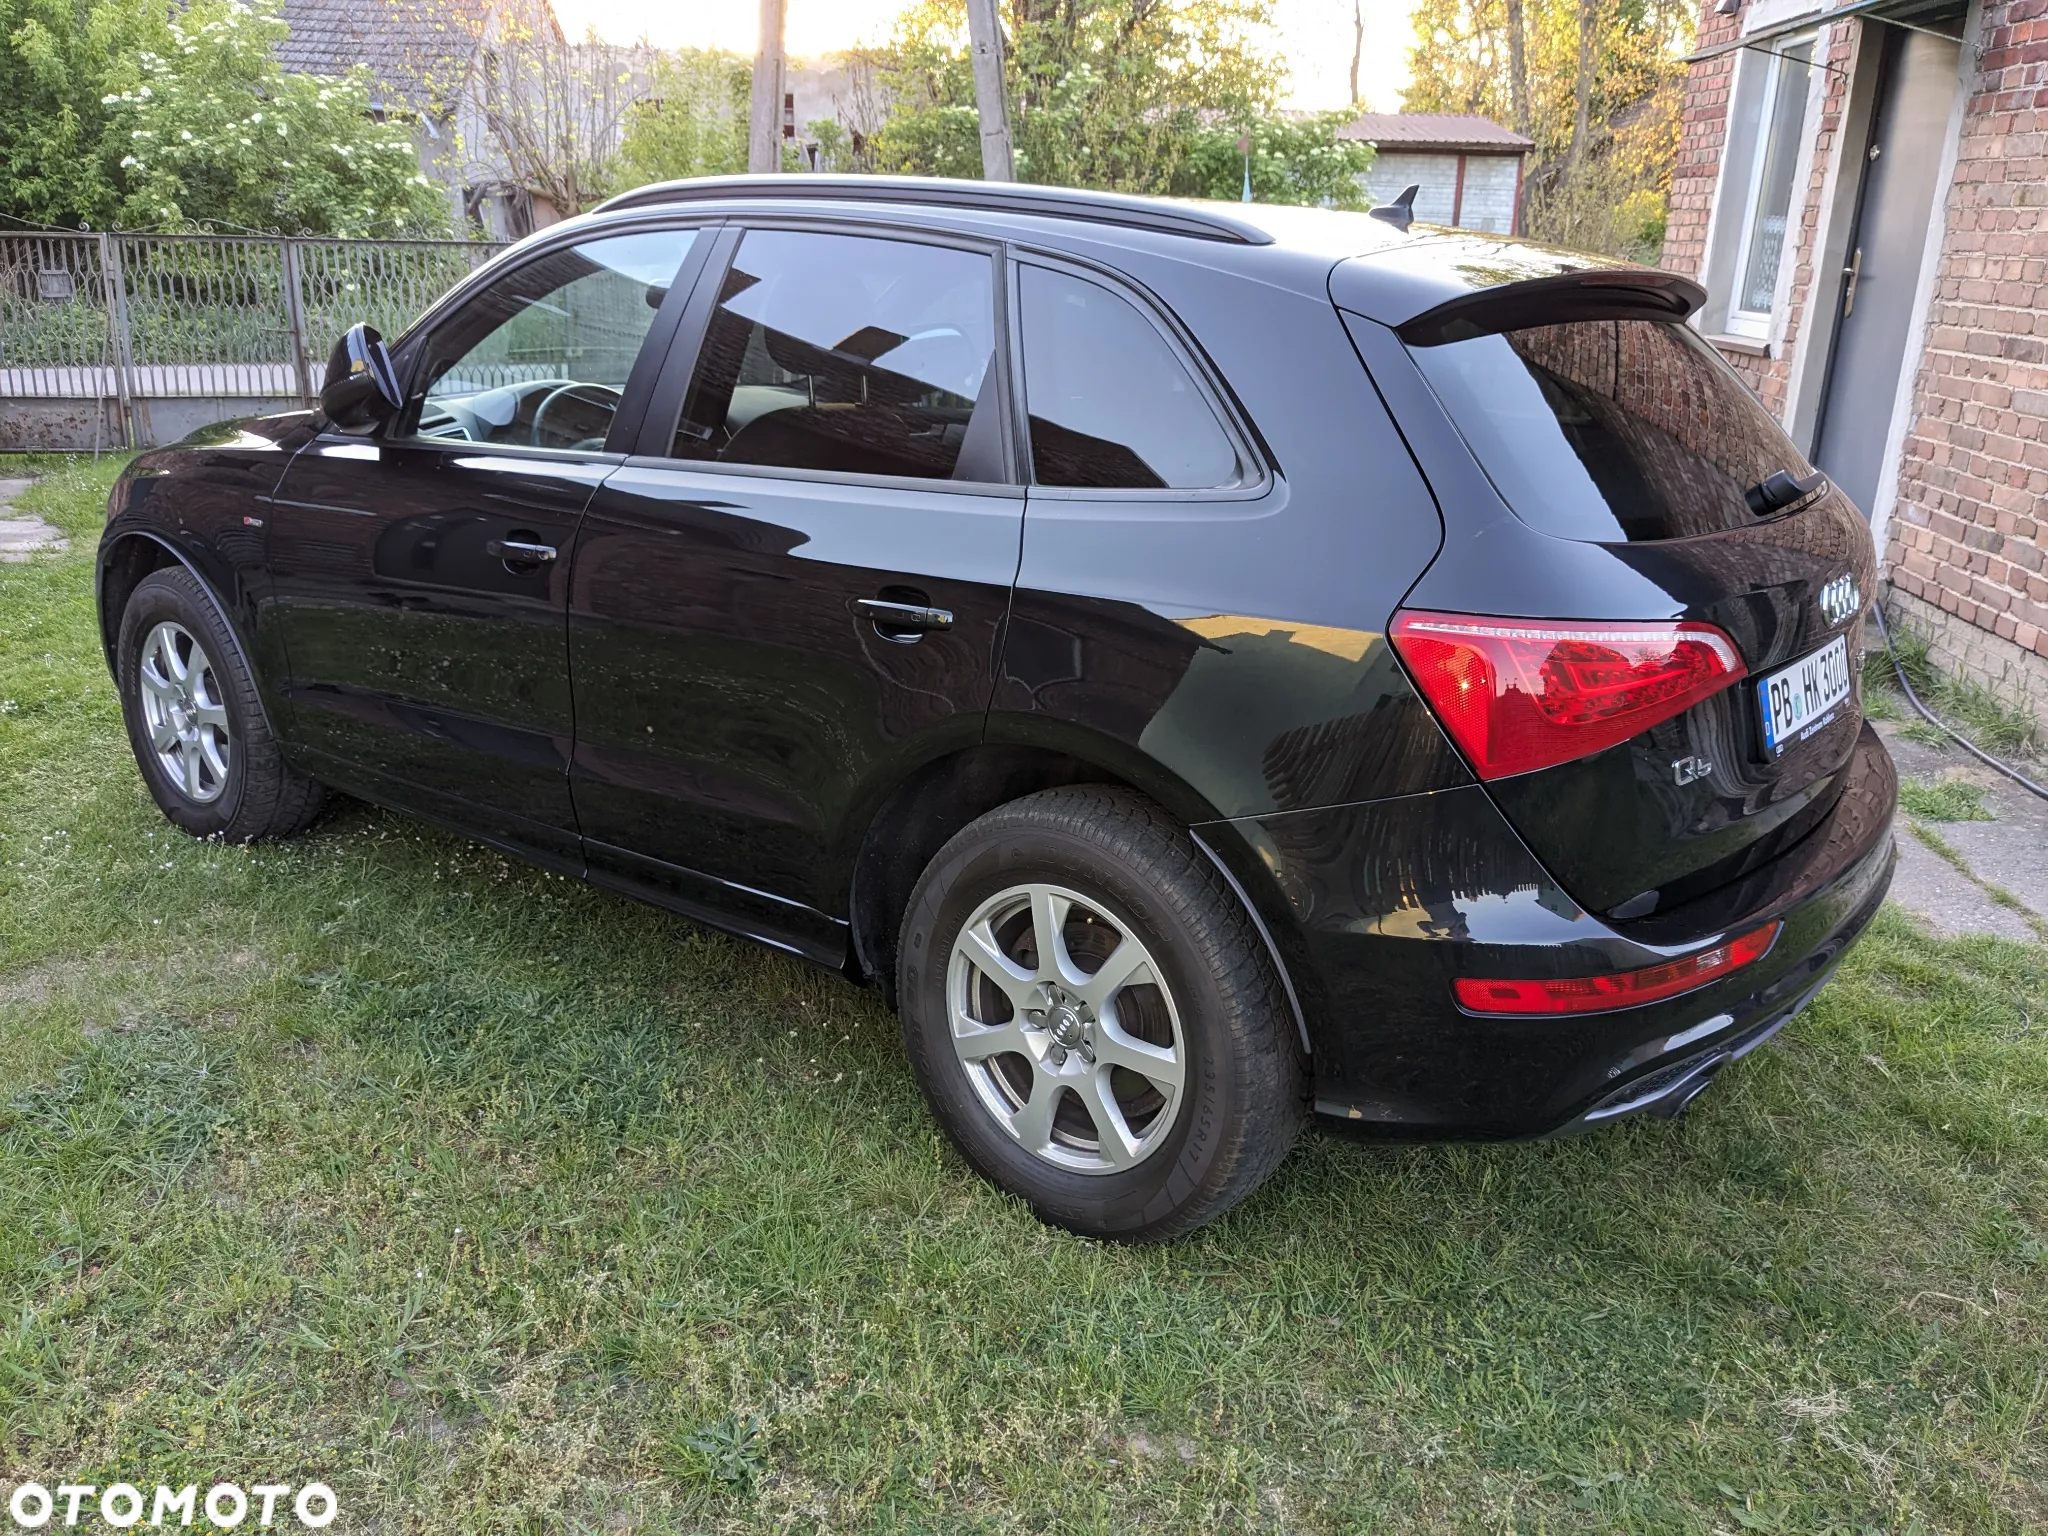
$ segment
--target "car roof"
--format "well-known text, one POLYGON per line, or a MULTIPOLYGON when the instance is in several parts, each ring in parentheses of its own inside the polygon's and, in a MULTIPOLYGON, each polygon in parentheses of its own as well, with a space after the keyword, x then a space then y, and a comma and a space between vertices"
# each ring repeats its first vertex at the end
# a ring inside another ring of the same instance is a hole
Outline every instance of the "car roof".
POLYGON ((1405 226, 1358 211, 1151 197, 1060 187, 933 178, 796 173, 696 178, 637 188, 523 241, 549 243, 661 213, 685 212, 730 217, 766 211, 893 223, 1035 244, 1113 262, 1120 247, 1201 264, 1306 294, 1326 295, 1341 307, 1395 327, 1462 297, 1504 285, 1598 273, 1604 284, 1629 284, 1632 271, 1661 287, 1671 278, 1626 263, 1550 248, 1521 239, 1419 224, 1405 226))

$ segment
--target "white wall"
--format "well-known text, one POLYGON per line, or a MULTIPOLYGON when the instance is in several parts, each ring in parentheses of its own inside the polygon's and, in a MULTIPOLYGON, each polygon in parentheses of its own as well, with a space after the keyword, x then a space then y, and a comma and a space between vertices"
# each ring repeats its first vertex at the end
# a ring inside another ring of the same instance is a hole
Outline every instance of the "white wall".
POLYGON ((1501 234, 1511 233, 1513 228, 1519 157, 1498 155, 1472 155, 1467 158, 1466 177, 1459 224, 1465 228, 1501 234))
POLYGON ((1457 197, 1459 155, 1453 153, 1381 149, 1364 179, 1374 204, 1389 203, 1411 183, 1420 186, 1414 205, 1417 222, 1452 225, 1454 206, 1458 208, 1458 227, 1505 234, 1512 231, 1519 157, 1513 155, 1467 154, 1462 204, 1457 197))
POLYGON ((1417 221, 1445 225, 1451 224, 1457 175, 1457 155, 1446 153, 1418 153, 1382 149, 1377 153, 1367 173, 1367 185, 1374 205, 1389 203, 1410 184, 1421 187, 1412 206, 1417 221))

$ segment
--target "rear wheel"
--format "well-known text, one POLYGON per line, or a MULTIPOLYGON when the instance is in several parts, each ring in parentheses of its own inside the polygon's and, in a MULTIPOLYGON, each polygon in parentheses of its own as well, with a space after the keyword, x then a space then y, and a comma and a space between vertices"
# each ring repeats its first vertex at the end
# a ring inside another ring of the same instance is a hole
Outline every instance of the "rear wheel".
POLYGON ((285 764, 261 708, 249 668, 233 635, 196 579, 181 566, 150 573, 134 590, 123 613, 117 644, 117 683, 132 749, 148 788, 166 818, 196 836, 240 842, 293 835, 311 822, 322 804, 321 785, 285 764))
POLYGON ((1045 1220, 1088 1235, 1144 1240, 1173 1237, 1211 1220, 1255 1188, 1282 1160, 1303 1118, 1304 1082, 1292 1024, 1268 955, 1228 888, 1183 830, 1147 801, 1125 791, 1082 785, 1047 791, 990 812, 956 835, 931 863, 910 900, 900 951, 899 993, 910 1056, 934 1112, 971 1162, 990 1180, 1028 1200, 1045 1220))

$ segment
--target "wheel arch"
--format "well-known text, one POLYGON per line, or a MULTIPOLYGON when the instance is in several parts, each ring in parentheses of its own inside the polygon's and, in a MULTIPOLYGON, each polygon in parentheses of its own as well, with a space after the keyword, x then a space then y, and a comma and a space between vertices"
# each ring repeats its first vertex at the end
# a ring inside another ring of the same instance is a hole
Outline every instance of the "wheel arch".
POLYGON ((1034 792, 1072 784, 1098 784, 1129 789, 1150 798, 1189 831, 1198 848, 1218 869, 1255 928, 1279 973, 1305 1057, 1312 1051, 1308 1009, 1315 990, 1305 984, 1306 949, 1297 940, 1298 927, 1276 882, 1231 822, 1220 819, 1204 797, 1153 759, 1119 742, 1077 729, 1038 732, 1036 740, 991 739, 930 758, 902 777, 865 818, 850 857, 846 906, 850 927, 849 970, 877 982, 893 1008, 895 997, 896 944, 910 895, 925 867, 951 837, 979 816, 1034 792))
POLYGON ((224 601, 214 582, 164 535, 150 528, 130 528, 102 541, 96 561, 96 598, 103 651, 109 670, 119 684, 118 659, 116 652, 122 616, 133 593, 148 576, 160 570, 178 567, 188 572, 242 652, 256 681, 257 706, 264 711, 264 727, 275 735, 261 676, 255 669, 254 652, 230 604, 224 601))
MULTIPOLYGON (((167 541, 151 531, 130 529, 101 544, 96 564, 96 602, 102 649, 110 671, 117 673, 116 647, 122 615, 135 588, 152 572, 180 564, 192 569, 167 541)), ((194 576, 206 587, 205 579, 193 570, 194 576)))

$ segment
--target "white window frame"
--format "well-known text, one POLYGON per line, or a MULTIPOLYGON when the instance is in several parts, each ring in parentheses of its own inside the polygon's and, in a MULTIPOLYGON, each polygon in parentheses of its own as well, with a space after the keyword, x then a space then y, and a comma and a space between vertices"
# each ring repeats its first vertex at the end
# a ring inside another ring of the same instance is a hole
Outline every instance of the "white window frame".
MULTIPOLYGON (((1729 287, 1724 329, 1727 335, 1763 343, 1771 339, 1774 320, 1783 306, 1787 276, 1795 250, 1796 206, 1799 202, 1801 148, 1808 139, 1813 107, 1811 86, 1819 67, 1819 33, 1815 32, 1773 39, 1757 60, 1766 70, 1757 102, 1754 137, 1749 164, 1740 180, 1741 222, 1736 240, 1729 252, 1729 287), (1772 145, 1772 128, 1787 70, 1784 54, 1801 45, 1808 47, 1806 94, 1791 150, 1796 156, 1786 214, 1786 228, 1770 309, 1760 311, 1740 308, 1751 244, 1760 210, 1763 175, 1772 145)), ((1741 92, 1731 90, 1731 112, 1737 109, 1741 92)))

